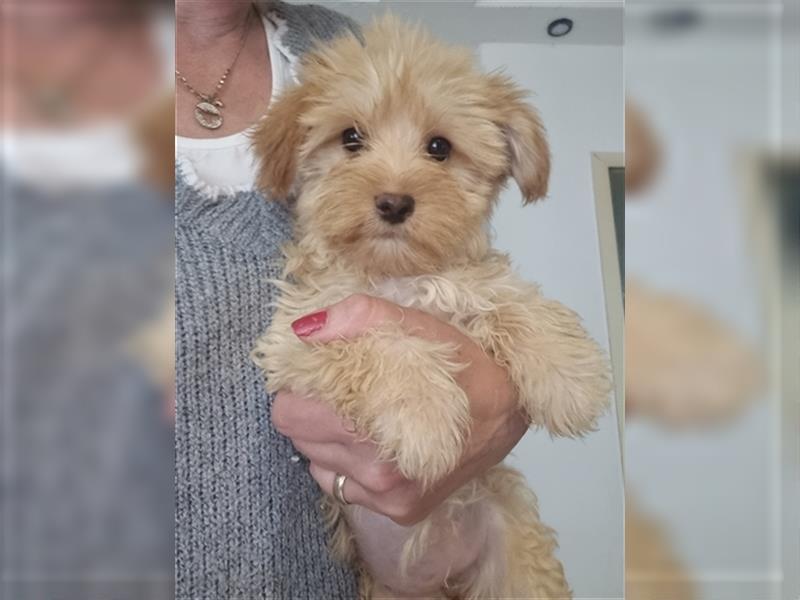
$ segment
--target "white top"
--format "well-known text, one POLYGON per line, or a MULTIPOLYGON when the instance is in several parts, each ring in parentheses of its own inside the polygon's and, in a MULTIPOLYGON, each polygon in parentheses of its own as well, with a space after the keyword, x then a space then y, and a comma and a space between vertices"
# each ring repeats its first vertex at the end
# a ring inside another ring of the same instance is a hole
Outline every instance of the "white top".
POLYGON ((3 132, 4 157, 2 167, 18 180, 35 187, 55 191, 88 187, 112 185, 136 180, 144 160, 127 121, 108 120, 103 122, 63 131, 45 129, 23 130, 10 129, 3 132))
MULTIPOLYGON (((208 139, 176 136, 176 159, 178 164, 193 185, 212 192, 233 192, 253 189, 255 182, 256 161, 252 151, 250 134, 256 126, 252 126, 244 131, 220 138, 208 139)), ((261 16, 268 44, 272 77, 272 98, 277 97, 293 80, 290 57, 286 53, 277 43, 277 27, 268 17, 261 16)))

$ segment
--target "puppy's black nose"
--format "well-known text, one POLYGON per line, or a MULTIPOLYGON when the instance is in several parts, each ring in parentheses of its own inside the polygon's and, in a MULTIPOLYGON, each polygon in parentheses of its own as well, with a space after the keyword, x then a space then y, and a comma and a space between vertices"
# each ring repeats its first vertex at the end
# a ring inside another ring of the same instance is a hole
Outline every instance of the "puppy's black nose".
POLYGON ((383 220, 392 224, 398 224, 403 222, 414 212, 415 201, 413 197, 409 195, 381 194, 375 197, 375 205, 378 213, 383 220))

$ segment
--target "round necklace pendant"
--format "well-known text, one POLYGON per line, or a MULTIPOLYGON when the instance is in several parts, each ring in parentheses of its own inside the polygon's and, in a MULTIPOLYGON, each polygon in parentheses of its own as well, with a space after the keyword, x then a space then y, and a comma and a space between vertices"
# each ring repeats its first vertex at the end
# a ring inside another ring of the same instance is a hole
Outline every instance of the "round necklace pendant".
POLYGON ((221 127, 223 120, 220 109, 222 103, 218 101, 214 102, 204 100, 196 104, 194 112, 195 118, 198 123, 205 128, 213 130, 221 127))

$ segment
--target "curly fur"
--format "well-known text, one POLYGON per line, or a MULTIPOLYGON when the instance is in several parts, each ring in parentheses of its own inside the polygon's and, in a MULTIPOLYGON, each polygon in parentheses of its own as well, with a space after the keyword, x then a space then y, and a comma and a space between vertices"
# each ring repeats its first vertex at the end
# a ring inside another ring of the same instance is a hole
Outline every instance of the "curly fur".
MULTIPOLYGON (((550 156, 540 118, 513 83, 501 74, 482 74, 467 51, 441 45, 424 32, 388 18, 366 30, 364 47, 356 38, 343 38, 310 54, 300 72, 300 84, 275 102, 253 141, 261 159, 260 185, 273 197, 290 195, 296 218, 295 241, 286 247, 286 270, 273 323, 254 348, 254 360, 264 371, 271 391, 286 387, 323 398, 377 443, 383 458, 395 460, 402 474, 429 486, 457 466, 470 430, 469 400, 454 379, 463 366, 453 345, 413 337, 396 325, 380 327, 356 339, 320 344, 303 343, 291 332, 291 321, 355 294, 377 296, 436 315, 465 333, 506 369, 531 423, 556 435, 575 436, 591 431, 606 405, 610 388, 606 358, 585 332, 576 313, 540 295, 538 288, 515 276, 506 257, 491 249, 485 226, 502 185, 513 176, 528 202, 546 195, 550 156), (373 198, 380 193, 411 194, 416 200, 415 212, 403 225, 387 225, 376 216, 373 198), (435 135, 450 139, 454 151, 446 161, 435 161, 426 154, 426 140, 435 135), (362 151, 352 154, 341 147, 341 132, 355 126, 365 139, 362 151)), ((465 511, 476 511, 489 522, 486 541, 469 572, 441 574, 441 597, 475 598, 506 597, 566 598, 570 593, 558 560, 554 532, 540 522, 535 497, 518 473, 499 465, 457 491, 425 521, 412 527, 397 566, 399 574, 418 563, 433 538, 465 511)), ((390 597, 389 591, 372 583, 351 533, 345 509, 327 497, 325 507, 333 554, 360 568, 363 598, 390 597)))

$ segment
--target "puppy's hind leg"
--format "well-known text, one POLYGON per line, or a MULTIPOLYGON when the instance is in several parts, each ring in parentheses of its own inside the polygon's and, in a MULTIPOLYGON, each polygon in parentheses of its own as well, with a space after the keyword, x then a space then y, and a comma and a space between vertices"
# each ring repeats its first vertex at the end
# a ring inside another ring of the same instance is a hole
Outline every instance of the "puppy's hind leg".
POLYGON ((568 600, 572 598, 562 565, 555 554, 558 546, 555 532, 540 520, 536 495, 527 487, 524 477, 519 472, 504 466, 494 467, 487 477, 490 486, 494 488, 494 496, 505 522, 507 567, 507 595, 516 598, 531 598, 553 600, 568 600))
POLYGON ((460 582, 459 589, 463 599, 515 598, 522 599, 567 600, 572 597, 560 562, 555 555, 557 544, 554 532, 539 519, 536 496, 528 489, 523 476, 516 471, 501 465, 493 468, 482 478, 487 490, 493 521, 483 553, 473 570, 460 582))
POLYGON ((328 535, 328 546, 333 558, 353 568, 358 582, 358 600, 371 600, 376 597, 376 583, 369 573, 358 555, 357 547, 352 529, 347 521, 345 507, 329 495, 323 493, 321 503, 321 508, 328 535))

